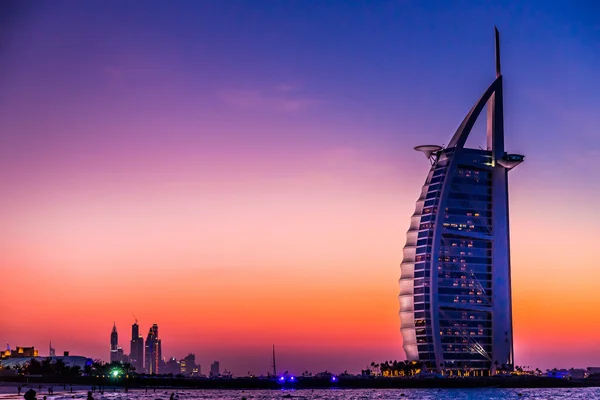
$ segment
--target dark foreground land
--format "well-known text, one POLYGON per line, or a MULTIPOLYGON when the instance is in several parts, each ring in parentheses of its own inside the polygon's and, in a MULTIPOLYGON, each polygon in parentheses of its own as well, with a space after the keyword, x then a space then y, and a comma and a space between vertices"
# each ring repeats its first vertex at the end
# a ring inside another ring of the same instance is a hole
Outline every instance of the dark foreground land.
POLYGON ((109 378, 81 377, 67 379, 55 376, 14 376, 0 378, 0 381, 17 383, 66 385, 91 386, 110 388, 118 387, 129 388, 177 388, 200 389, 278 389, 285 388, 308 389, 330 388, 367 389, 437 388, 554 388, 577 387, 600 387, 600 379, 589 379, 574 380, 529 376, 491 377, 481 378, 427 378, 337 377, 335 381, 330 378, 299 377, 292 381, 281 382, 271 378, 233 378, 225 379, 154 377, 135 377, 115 379, 109 378))

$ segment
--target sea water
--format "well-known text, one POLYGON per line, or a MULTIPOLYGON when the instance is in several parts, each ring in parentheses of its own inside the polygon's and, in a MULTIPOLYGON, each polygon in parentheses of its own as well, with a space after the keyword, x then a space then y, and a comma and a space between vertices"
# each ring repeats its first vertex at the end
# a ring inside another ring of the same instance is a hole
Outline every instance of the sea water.
MULTIPOLYGON (((206 390, 184 389, 157 389, 155 393, 153 389, 145 390, 131 390, 126 393, 121 389, 106 389, 103 395, 97 392, 93 394, 94 400, 169 400, 171 393, 175 393, 177 400, 240 400, 244 398, 248 400, 282 400, 286 399, 303 400, 365 400, 372 399, 387 400, 395 399, 418 400, 504 400, 508 399, 537 400, 563 399, 600 400, 600 388, 507 389, 491 388, 489 389, 322 389, 314 390, 310 389, 288 390, 206 390)), ((63 388, 55 385, 55 395, 48 395, 45 388, 37 394, 38 400, 42 400, 45 394, 47 400, 85 400, 87 396, 87 389, 78 386, 72 393, 57 390, 63 388)), ((16 392, 16 387, 0 386, 0 400, 12 400, 23 399, 23 394, 29 388, 24 388, 19 397, 16 392)))

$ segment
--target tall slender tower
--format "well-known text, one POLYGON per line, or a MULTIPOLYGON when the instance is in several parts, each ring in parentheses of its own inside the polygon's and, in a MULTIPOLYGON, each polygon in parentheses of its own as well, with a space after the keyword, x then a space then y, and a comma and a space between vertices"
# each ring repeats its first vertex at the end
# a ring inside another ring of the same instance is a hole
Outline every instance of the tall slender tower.
POLYGON ((276 364, 275 353, 275 347, 273 344, 273 351, 272 358, 273 366, 272 364, 273 369, 273 373, 276 378, 277 374, 276 364))
POLYGON ((148 335, 146 339, 145 348, 146 352, 145 357, 146 372, 150 374, 159 374, 159 366, 162 353, 161 345, 161 341, 158 337, 158 328, 157 324, 153 324, 149 331, 148 335))
POLYGON ((154 359, 153 361, 155 365, 155 369, 158 374, 158 371, 160 367, 160 363, 162 359, 162 346, 161 341, 159 337, 158 330, 158 326, 157 324, 153 324, 151 329, 153 330, 155 340, 154 359))
POLYGON ((139 336, 139 326, 137 323, 137 318, 132 326, 132 340, 135 339, 137 339, 139 336))
POLYGON ((416 150, 424 152, 431 165, 411 220, 404 249, 401 270, 399 302, 403 347, 408 359, 421 361, 430 367, 439 370, 470 370, 482 375, 493 373, 501 364, 510 367, 513 363, 513 347, 508 199, 508 171, 520 164, 525 159, 522 155, 506 153, 504 149, 503 98, 502 76, 500 68, 499 33, 495 31, 496 78, 467 114, 446 148, 434 145, 416 146, 416 150), (487 104, 487 146, 485 150, 464 147, 476 120, 487 104))
POLYGON ((116 350, 117 350, 118 344, 118 334, 116 326, 116 323, 114 323, 111 333, 110 339, 111 343, 111 351, 116 350))
POLYGON ((118 348, 118 335, 116 325, 114 322, 110 337, 111 346, 110 349, 110 361, 113 362, 119 361, 118 348))
POLYGON ((156 340, 152 328, 150 328, 148 334, 146 338, 145 347, 145 372, 149 374, 157 374, 157 366, 154 361, 156 357, 156 340))
POLYGON ((130 362, 137 372, 142 372, 144 367, 143 359, 144 357, 144 342, 143 338, 139 333, 139 326, 136 319, 134 324, 132 326, 132 335, 130 343, 130 362))

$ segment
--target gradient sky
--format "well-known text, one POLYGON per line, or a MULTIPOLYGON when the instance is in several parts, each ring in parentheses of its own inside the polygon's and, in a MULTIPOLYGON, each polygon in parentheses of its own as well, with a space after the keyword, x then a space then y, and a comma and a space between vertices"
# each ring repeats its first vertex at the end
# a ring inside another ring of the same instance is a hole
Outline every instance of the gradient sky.
MULTIPOLYGON (((144 336, 153 322, 159 324, 164 356, 182 357, 193 351, 206 372, 213 359, 236 374, 267 372, 272 344, 277 346, 279 369, 293 371, 356 371, 373 361, 403 359, 397 296, 405 233, 429 163, 411 148, 419 144, 446 144, 468 110, 494 78, 493 25, 501 31, 507 150, 527 155, 526 162, 511 173, 511 224, 516 364, 543 368, 600 366, 599 264, 594 250, 600 241, 599 195, 600 111, 600 7, 593 2, 391 1, 205 1, 1 2, 0 25, 0 268, 1 272, 0 343, 37 346, 45 355, 50 338, 57 350, 107 360, 112 323, 116 321, 122 346, 129 352, 130 326, 136 314, 144 336)), ((480 120, 470 146, 485 143, 480 120)))

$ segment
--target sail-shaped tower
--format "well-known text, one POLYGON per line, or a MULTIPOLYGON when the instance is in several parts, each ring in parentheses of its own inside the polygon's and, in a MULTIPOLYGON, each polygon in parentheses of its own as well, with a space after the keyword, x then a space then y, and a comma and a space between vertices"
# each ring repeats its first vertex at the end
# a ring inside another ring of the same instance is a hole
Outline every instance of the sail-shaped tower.
POLYGON ((476 374, 487 375, 503 365, 510 366, 513 362, 513 342, 511 292, 508 190, 508 172, 523 161, 525 156, 507 153, 504 148, 503 105, 502 77, 500 67, 499 34, 495 29, 496 78, 470 110, 445 148, 433 145, 418 146, 414 149, 424 153, 431 165, 410 223, 401 265, 399 304, 403 347, 408 359, 422 362, 431 368, 448 371, 472 371, 476 374), (487 148, 466 148, 465 144, 474 124, 487 104, 487 148))

